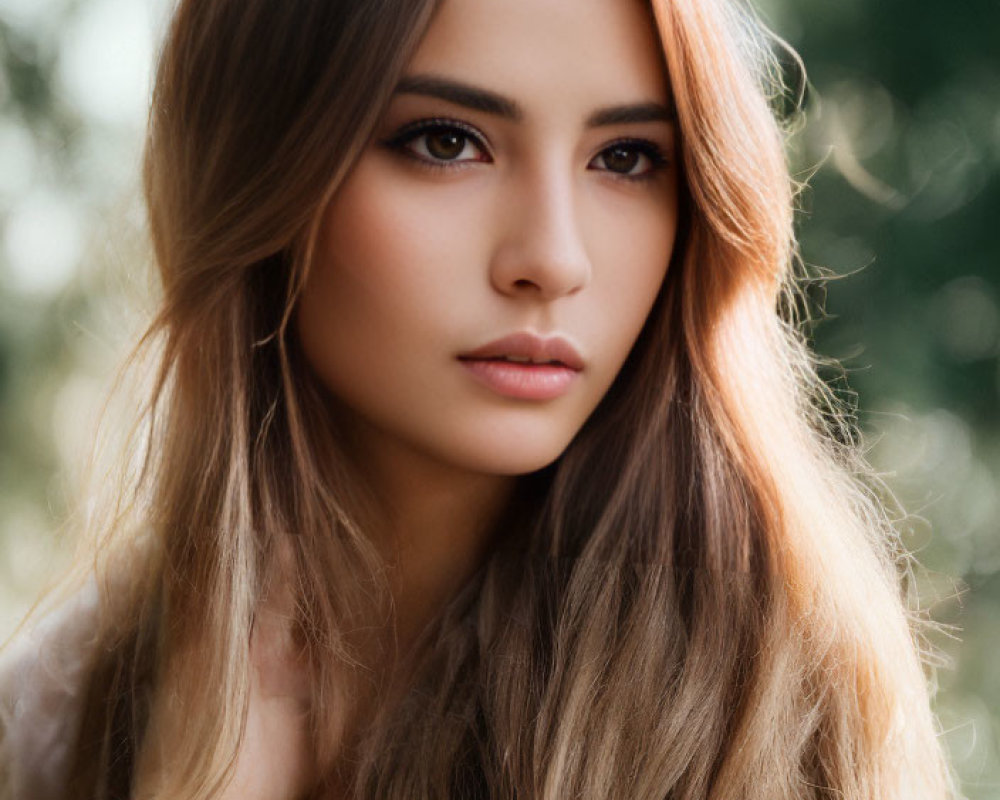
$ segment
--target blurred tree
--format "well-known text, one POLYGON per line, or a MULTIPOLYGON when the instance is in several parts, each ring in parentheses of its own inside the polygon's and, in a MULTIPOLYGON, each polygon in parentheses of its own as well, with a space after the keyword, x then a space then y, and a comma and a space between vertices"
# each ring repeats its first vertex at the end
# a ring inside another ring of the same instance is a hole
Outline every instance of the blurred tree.
POLYGON ((57 384, 69 367, 66 344, 66 325, 60 304, 77 302, 73 296, 59 297, 48 291, 43 278, 36 282, 35 264, 17 262, 22 250, 30 246, 35 229, 45 227, 44 209, 32 209, 27 202, 36 188, 50 183, 49 176, 63 171, 73 157, 73 131, 81 123, 53 92, 53 77, 58 58, 57 40, 43 31, 17 25, 0 16, 0 243, 0 408, 0 485, 4 486, 0 501, 0 573, 3 577, 0 607, 23 608, 20 592, 37 590, 54 521, 65 513, 61 495, 52 488, 61 467, 48 424, 57 384))
POLYGON ((825 285, 827 318, 814 330, 817 350, 843 361, 851 389, 857 391, 861 422, 871 446, 871 458, 911 517, 902 523, 907 542, 928 569, 920 591, 936 619, 958 626, 960 642, 935 641, 956 659, 954 668, 942 671, 939 709, 965 793, 973 800, 1000 798, 1000 669, 1000 391, 1000 249, 996 229, 1000 200, 1000 4, 994 0, 971 0, 955 7, 909 0, 840 0, 768 0, 760 4, 767 19, 801 53, 811 78, 805 129, 794 139, 793 161, 804 175, 819 166, 804 197, 799 226, 804 262, 834 274, 825 285))
MULTIPOLYGON (((100 390, 121 347, 115 343, 130 318, 121 297, 128 272, 145 268, 145 258, 133 242, 141 225, 134 210, 142 119, 101 119, 86 102, 102 92, 97 85, 74 92, 75 67, 66 60, 75 47, 77 62, 94 63, 79 47, 88 32, 97 31, 96 48, 114 49, 99 37, 134 39, 127 29, 91 25, 89 15, 98 10, 106 16, 112 0, 4 0, 0 5, 0 409, 0 634, 10 630, 42 584, 53 577, 68 550, 57 538, 73 492, 73 471, 82 465, 100 390)), ((148 47, 141 57, 144 63, 153 57, 148 47)))

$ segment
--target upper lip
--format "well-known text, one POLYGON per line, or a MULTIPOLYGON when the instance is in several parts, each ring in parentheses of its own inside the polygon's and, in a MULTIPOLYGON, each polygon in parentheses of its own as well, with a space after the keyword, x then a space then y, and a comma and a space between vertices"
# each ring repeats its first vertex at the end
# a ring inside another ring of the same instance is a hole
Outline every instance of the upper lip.
POLYGON ((498 339, 470 352, 461 354, 459 359, 483 359, 509 357, 529 358, 534 362, 542 363, 553 361, 558 362, 576 371, 581 371, 584 367, 584 361, 568 340, 555 334, 544 338, 529 332, 519 332, 498 339))

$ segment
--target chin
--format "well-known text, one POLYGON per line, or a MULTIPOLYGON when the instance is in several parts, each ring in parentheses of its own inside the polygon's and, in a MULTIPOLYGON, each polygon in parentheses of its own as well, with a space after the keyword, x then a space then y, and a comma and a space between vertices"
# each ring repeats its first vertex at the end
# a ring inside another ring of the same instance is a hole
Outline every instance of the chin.
POLYGON ((451 454, 451 461, 469 470, 485 474, 508 476, 526 475, 542 469, 552 464, 564 453, 572 438, 554 437, 548 441, 524 434, 510 434, 499 441, 487 442, 470 442, 458 452, 451 454))

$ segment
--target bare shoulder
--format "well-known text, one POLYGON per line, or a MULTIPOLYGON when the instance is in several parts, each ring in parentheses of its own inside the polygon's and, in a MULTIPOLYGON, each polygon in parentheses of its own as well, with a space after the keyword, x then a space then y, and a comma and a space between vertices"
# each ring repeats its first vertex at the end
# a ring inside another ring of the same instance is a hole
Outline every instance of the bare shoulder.
MULTIPOLYGON (((292 622, 294 613, 288 598, 278 594, 260 606, 247 654, 251 668, 247 715, 233 772, 216 800, 297 800, 311 789, 316 777, 310 700, 311 688, 308 666, 295 642, 292 622)), ((136 794, 140 797, 166 797, 176 772, 169 743, 182 733, 185 721, 177 717, 170 708, 162 706, 160 715, 154 714, 144 745, 144 752, 136 794)))
POLYGON ((3 797, 13 800, 44 800, 62 797, 80 721, 97 628, 98 599, 96 585, 89 583, 57 607, 26 626, 0 652, 0 774, 5 784, 0 789, 3 797))
POLYGON ((311 738, 310 687, 308 668, 297 649, 291 630, 292 611, 286 596, 280 594, 260 610, 250 649, 252 672, 251 690, 245 734, 237 760, 234 778, 221 800, 271 800, 299 798, 311 785, 315 777, 315 762, 311 738))

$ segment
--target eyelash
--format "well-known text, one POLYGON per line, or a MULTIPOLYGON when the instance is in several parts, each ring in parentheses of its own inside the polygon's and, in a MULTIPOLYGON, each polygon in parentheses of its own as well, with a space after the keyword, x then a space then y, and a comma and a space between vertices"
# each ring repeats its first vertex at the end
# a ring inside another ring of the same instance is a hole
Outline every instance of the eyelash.
MULTIPOLYGON (((439 171, 456 169, 470 163, 492 163, 492 157, 481 133, 471 126, 456 120, 441 118, 433 118, 418 121, 408 125, 381 143, 386 147, 412 159, 423 167, 439 171), (420 138, 435 133, 457 133, 466 143, 470 143, 486 157, 481 160, 453 160, 429 158, 414 152, 409 146, 420 138)), ((588 165, 618 147, 637 152, 649 160, 650 165, 644 172, 633 174, 604 169, 599 171, 606 172, 614 178, 631 182, 639 182, 650 180, 669 163, 661 148, 651 140, 623 137, 609 143, 597 153, 588 165)))

